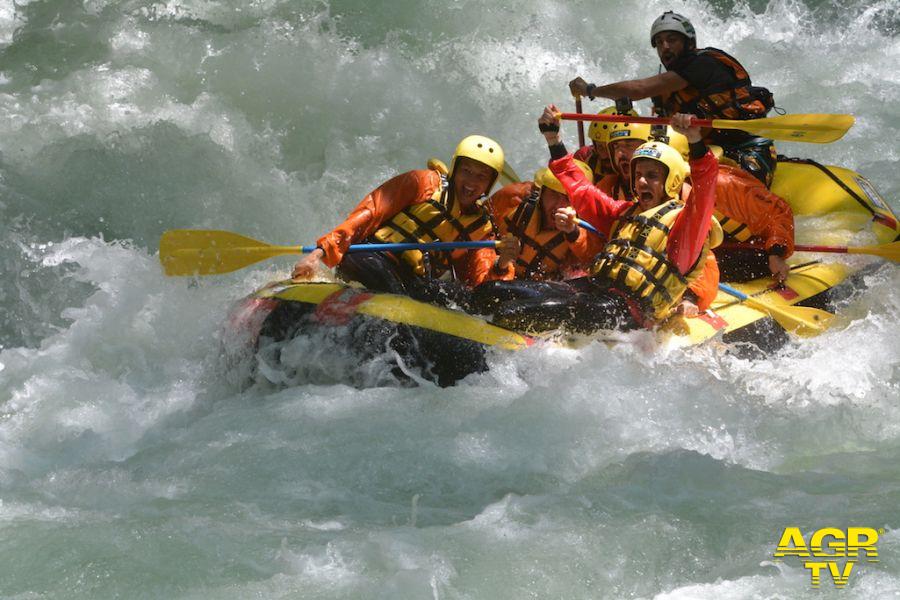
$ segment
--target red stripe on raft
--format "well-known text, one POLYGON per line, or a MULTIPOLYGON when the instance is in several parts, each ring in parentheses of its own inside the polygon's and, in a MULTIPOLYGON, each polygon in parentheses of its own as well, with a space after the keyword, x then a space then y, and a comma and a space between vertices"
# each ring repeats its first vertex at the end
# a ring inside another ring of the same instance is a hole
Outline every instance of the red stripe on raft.
POLYGON ((278 305, 279 301, 275 299, 250 297, 244 300, 229 313, 226 327, 231 332, 237 334, 245 334, 249 337, 255 339, 258 335, 263 323, 268 316, 278 305))
POLYGON ((795 290, 785 285, 779 286, 774 286, 771 288, 775 291, 786 300, 790 301, 799 297, 799 294, 795 290))
POLYGON ((897 221, 893 218, 889 216, 885 215, 879 213, 874 215, 873 220, 882 224, 892 229, 896 230, 898 227, 897 221))
POLYGON ((316 308, 315 317, 319 323, 330 325, 346 325, 356 313, 359 305, 375 295, 351 289, 342 289, 325 298, 316 308))
POLYGON ((698 314, 697 318, 698 318, 712 326, 717 331, 726 327, 728 324, 720 315, 710 310, 698 314))

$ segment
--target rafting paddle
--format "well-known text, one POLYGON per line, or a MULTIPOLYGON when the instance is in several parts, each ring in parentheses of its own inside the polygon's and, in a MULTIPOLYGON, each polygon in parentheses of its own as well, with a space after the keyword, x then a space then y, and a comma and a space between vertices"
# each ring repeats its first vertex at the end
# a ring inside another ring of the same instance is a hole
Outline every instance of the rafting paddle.
MULTIPOLYGON (((215 230, 181 230, 165 231, 160 240, 160 260, 167 276, 181 276, 222 274, 234 271, 275 256, 307 253, 314 250, 316 246, 276 246, 231 232, 215 230)), ((351 245, 348 252, 399 251, 414 250, 433 251, 480 248, 494 248, 497 244, 495 240, 479 241, 436 242, 426 243, 358 244, 351 245)))
MULTIPOLYGON (((856 120, 852 115, 836 114, 790 114, 773 117, 748 120, 701 119, 697 118, 692 119, 691 125, 721 129, 737 129, 775 140, 816 143, 831 143, 843 137, 856 120)), ((576 113, 560 113, 558 117, 564 120, 659 124, 671 124, 671 118, 663 117, 638 117, 627 115, 600 115, 576 113)))
POLYGON ((502 182, 509 183, 517 183, 521 180, 514 170, 509 164, 505 162, 503 169, 499 176, 502 182))
POLYGON ((605 240, 606 236, 597 229, 594 226, 580 218, 576 218, 577 225, 598 236, 605 240))
MULTIPOLYGON (((795 245, 793 250, 808 252, 839 253, 873 255, 895 262, 900 262, 900 240, 880 245, 866 246, 833 246, 811 245, 795 245)), ((727 249, 750 250, 763 250, 761 246, 748 243, 725 243, 720 248, 727 249)))
MULTIPOLYGON (((787 331, 796 333, 801 336, 808 337, 820 334, 826 330, 833 319, 834 315, 825 311, 813 308, 794 306, 776 306, 762 300, 751 297, 725 284, 719 284, 718 288, 735 297, 771 317, 787 331)), ((578 225, 598 235, 602 235, 597 229, 582 219, 576 219, 578 225)))
POLYGON ((749 306, 767 314, 788 331, 804 337, 810 337, 823 333, 829 326, 835 315, 822 310, 808 307, 793 306, 777 306, 745 294, 725 284, 719 284, 719 289, 737 298, 749 306))
MULTIPOLYGON (((577 126, 578 134, 578 138, 579 148, 585 147, 585 132, 583 122, 579 120, 577 126)), ((583 113, 582 100, 581 96, 575 96, 575 103, 576 113, 581 114, 583 113)))

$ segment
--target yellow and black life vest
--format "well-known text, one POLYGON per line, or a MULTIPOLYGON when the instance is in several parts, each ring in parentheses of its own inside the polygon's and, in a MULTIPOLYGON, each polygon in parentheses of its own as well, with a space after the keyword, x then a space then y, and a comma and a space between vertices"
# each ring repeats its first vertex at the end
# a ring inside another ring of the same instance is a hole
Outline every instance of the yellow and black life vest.
POLYGON ((714 86, 701 92, 692 85, 673 93, 663 100, 663 108, 668 114, 681 113, 690 113, 706 118, 733 119, 744 120, 764 117, 773 106, 774 101, 770 92, 764 88, 754 87, 747 71, 735 58, 721 50, 711 47, 697 50, 697 54, 710 56, 724 65, 733 75, 734 82, 714 86))
POLYGON ((725 215, 716 209, 713 214, 721 226, 725 237, 730 240, 745 242, 749 240, 753 237, 747 225, 725 215))
POLYGON ((554 230, 542 230, 543 215, 538 205, 541 188, 534 186, 530 195, 509 215, 504 218, 509 231, 519 239, 521 247, 515 266, 516 278, 540 280, 545 279, 559 271, 569 252, 568 241, 565 232, 554 230))
POLYGON ((587 157, 586 162, 597 179, 605 175, 605 170, 602 165, 599 157, 596 151, 592 149, 591 154, 587 157))
MULTIPOLYGON (((656 320, 665 319, 676 308, 689 284, 698 278, 704 270, 706 257, 710 249, 710 239, 706 241, 696 263, 685 276, 668 260, 667 245, 670 229, 684 205, 679 202, 672 200, 646 211, 639 213, 636 204, 614 224, 612 239, 598 256, 591 270, 591 275, 609 280, 617 288, 628 293, 642 308, 648 316, 656 320)), ((719 227, 714 221, 713 227, 719 227)))
POLYGON ((594 175, 594 181, 599 182, 604 176, 615 173, 610 161, 604 163, 595 149, 593 147, 590 155, 585 162, 590 168, 594 175))
MULTIPOLYGON (((390 243, 427 242, 442 241, 477 241, 491 238, 494 233, 494 228, 487 211, 480 207, 474 214, 462 214, 458 203, 450 196, 447 177, 441 173, 441 186, 429 200, 409 206, 387 221, 373 235, 379 242, 390 243)), ((401 253, 401 258, 409 264, 417 275, 422 276, 429 274, 433 277, 439 277, 451 269, 450 252, 434 252, 429 260, 422 251, 412 250, 401 253)))

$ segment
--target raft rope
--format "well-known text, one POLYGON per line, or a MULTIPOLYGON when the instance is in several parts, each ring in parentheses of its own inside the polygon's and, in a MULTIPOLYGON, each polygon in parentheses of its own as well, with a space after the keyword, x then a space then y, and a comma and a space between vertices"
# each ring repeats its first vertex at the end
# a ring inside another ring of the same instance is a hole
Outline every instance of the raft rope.
POLYGON ((778 162, 786 162, 811 165, 819 169, 875 217, 879 214, 858 194, 851 188, 842 181, 827 167, 816 161, 811 159, 793 158, 787 157, 780 154, 777 158, 778 162))
MULTIPOLYGON (((873 215, 873 219, 891 227, 896 227, 896 223, 891 223, 892 220, 874 210, 864 199, 851 188, 842 181, 826 166, 821 164, 814 160, 810 159, 793 158, 782 155, 778 155, 777 162, 786 162, 798 164, 807 164, 815 167, 823 172, 835 183, 873 215)), ((900 232, 894 239, 894 241, 900 241, 900 232)))

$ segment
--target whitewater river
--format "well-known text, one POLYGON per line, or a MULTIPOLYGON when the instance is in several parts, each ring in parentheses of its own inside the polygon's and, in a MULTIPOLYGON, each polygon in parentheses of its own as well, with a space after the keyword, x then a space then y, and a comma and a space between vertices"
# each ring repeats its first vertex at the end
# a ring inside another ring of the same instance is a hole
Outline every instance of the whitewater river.
MULTIPOLYGON (((794 343, 767 359, 739 359, 717 346, 656 351, 639 336, 613 349, 599 343, 579 350, 538 348, 490 358, 491 369, 452 388, 381 386, 359 389, 329 379, 238 387, 219 362, 220 326, 230 304, 260 284, 289 272, 292 259, 273 260, 230 275, 191 281, 164 277, 158 263, 159 234, 170 228, 223 228, 274 243, 312 243, 380 182, 436 156, 447 160, 459 138, 478 131, 500 140, 514 169, 529 177, 547 158, 534 122, 545 102, 572 108, 565 83, 578 73, 597 83, 656 74, 657 60, 647 37, 652 18, 671 8, 693 18, 701 43, 735 53, 787 111, 853 113, 858 123, 842 141, 822 146, 782 144, 781 152, 846 166, 870 178, 897 212, 900 207, 900 1, 508 0, 251 0, 116 1, 110 0, 0 0, 0 598, 449 598, 864 599, 900 597, 900 271, 891 264, 872 270, 863 289, 842 303, 840 327, 818 338, 794 343), (879 527, 880 563, 857 563, 846 589, 836 589, 826 572, 817 591, 800 561, 772 562, 784 527, 879 527)), ((342 357, 312 346, 293 355, 293 373, 338 363, 342 357)))

